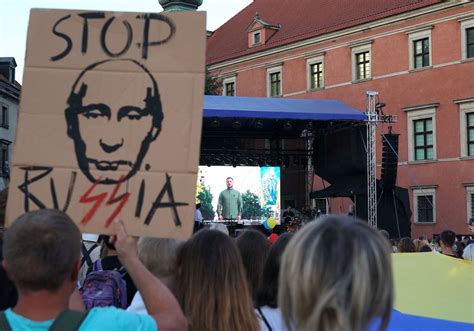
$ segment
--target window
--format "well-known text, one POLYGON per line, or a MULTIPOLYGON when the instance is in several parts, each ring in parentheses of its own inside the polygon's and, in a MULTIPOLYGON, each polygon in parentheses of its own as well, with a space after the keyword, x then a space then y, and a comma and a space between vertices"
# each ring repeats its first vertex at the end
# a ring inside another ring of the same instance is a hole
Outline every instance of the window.
POLYGON ((474 218, 474 186, 466 186, 467 200, 467 221, 470 222, 468 221, 472 218, 474 218))
POLYGON ((429 42, 429 38, 424 38, 422 39, 413 41, 414 67, 415 69, 418 68, 426 67, 430 65, 430 59, 429 57, 430 53, 429 42))
POLYGON ((8 107, 4 105, 2 105, 1 110, 1 127, 9 129, 8 111, 8 107))
POLYGON ((408 143, 409 161, 436 160, 436 110, 439 104, 431 104, 405 108, 401 109, 407 113, 408 135, 408 143))
POLYGON ((353 81, 365 80, 371 78, 371 44, 367 44, 352 48, 353 67, 352 72, 352 77, 353 81))
POLYGON ((236 77, 234 74, 234 76, 223 79, 222 84, 223 82, 223 93, 221 93, 225 96, 235 96, 236 94, 236 77))
POLYGON ((318 62, 320 63, 315 63, 310 65, 311 85, 311 89, 323 88, 323 66, 322 62, 318 62))
POLYGON ((474 156, 474 112, 466 114, 467 132, 467 156, 474 156))
POLYGON ((417 223, 431 224, 436 223, 435 195, 435 189, 431 188, 425 188, 427 189, 420 188, 413 191, 414 217, 414 222, 417 223))
POLYGON ((307 58, 306 62, 307 74, 307 90, 320 89, 324 87, 324 57, 325 56, 321 55, 316 57, 307 58))
POLYGON ((270 73, 271 91, 270 96, 272 96, 272 97, 281 95, 280 91, 281 89, 281 74, 280 72, 270 73))
POLYGON ((431 26, 429 29, 425 29, 422 31, 415 32, 413 33, 409 33, 409 61, 411 70, 424 68, 426 67, 430 67, 432 63, 431 46, 431 26))
POLYGON ((255 32, 253 36, 254 36, 254 44, 259 44, 261 41, 261 33, 259 32, 255 32))
POLYGON ((8 161, 9 163, 8 152, 9 142, 1 141, 0 142, 0 175, 3 176, 7 175, 9 172, 9 168, 8 161))
POLYGON ((461 42, 462 58, 463 60, 470 59, 474 59, 474 19, 470 18, 461 22, 461 42))
POLYGON ((321 213, 322 214, 327 214, 328 212, 328 202, 327 198, 317 198, 319 199, 314 199, 314 201, 313 206, 317 213, 318 209, 321 213))
POLYGON ((364 52, 356 54, 356 80, 360 80, 369 78, 370 76, 370 52, 366 51, 368 52, 364 52))
POLYGON ((414 136, 415 156, 415 160, 430 160, 434 159, 433 156, 433 122, 432 118, 428 118, 424 119, 414 120, 414 136))
POLYGON ((235 96, 235 84, 234 82, 230 82, 225 84, 225 95, 228 96, 235 96))
POLYGON ((275 67, 270 69, 267 69, 267 87, 268 85, 267 91, 267 95, 270 97, 277 97, 282 96, 282 68, 280 65, 279 67, 275 67))
POLYGON ((474 58, 474 27, 465 30, 466 34, 466 42, 467 58, 474 58))
POLYGON ((471 158, 474 157, 474 98, 469 98, 471 99, 466 99, 454 101, 459 105, 460 117, 460 139, 461 153, 461 157, 467 157, 471 158))

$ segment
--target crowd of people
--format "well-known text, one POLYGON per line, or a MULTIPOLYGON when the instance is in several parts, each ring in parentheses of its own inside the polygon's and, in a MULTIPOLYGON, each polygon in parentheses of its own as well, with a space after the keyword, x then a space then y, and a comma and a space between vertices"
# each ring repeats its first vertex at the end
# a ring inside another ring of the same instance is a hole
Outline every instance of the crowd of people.
MULTIPOLYGON (((113 330, 265 330, 387 330, 393 325, 394 289, 391 260, 395 245, 388 240, 385 233, 372 228, 365 222, 346 216, 326 215, 306 224, 297 233, 285 233, 270 239, 260 231, 244 230, 234 239, 222 227, 204 228, 197 231, 187 240, 155 238, 134 238, 129 236, 122 221, 114 222, 114 236, 83 236, 71 218, 60 211, 44 209, 23 214, 3 234, 3 266, 0 271, 0 330, 96 330, 109 328, 113 330)), ((452 231, 444 231, 439 238, 441 253, 458 257, 460 244, 452 231)), ((436 248, 426 241, 403 238, 396 243, 397 252, 416 252, 427 246, 431 252, 436 248)), ((464 247, 464 255, 470 249, 471 244, 464 247)))

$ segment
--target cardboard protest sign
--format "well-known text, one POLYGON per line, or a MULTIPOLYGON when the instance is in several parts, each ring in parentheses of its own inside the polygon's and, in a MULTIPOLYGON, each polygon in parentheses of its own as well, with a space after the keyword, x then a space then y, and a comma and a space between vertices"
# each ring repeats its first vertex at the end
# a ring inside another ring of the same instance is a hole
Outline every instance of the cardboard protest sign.
POLYGON ((195 188, 199 156, 204 84, 205 42, 205 14, 201 12, 177 12, 161 14, 152 14, 58 10, 31 10, 24 77, 7 212, 8 225, 24 212, 42 208, 54 208, 65 211, 73 218, 83 232, 110 233, 114 218, 122 218, 130 234, 165 237, 187 237, 192 232, 195 188))

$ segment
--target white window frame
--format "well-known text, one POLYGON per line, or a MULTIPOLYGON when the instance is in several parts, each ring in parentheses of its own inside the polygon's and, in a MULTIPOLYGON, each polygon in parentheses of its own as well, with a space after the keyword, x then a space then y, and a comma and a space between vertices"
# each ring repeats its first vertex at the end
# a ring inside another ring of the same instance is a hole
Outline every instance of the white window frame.
POLYGON ((418 109, 414 108, 407 111, 407 115, 408 149, 408 162, 432 162, 437 160, 436 127, 436 107, 431 107, 429 108, 418 109), (433 126, 433 159, 419 160, 415 160, 414 137, 414 120, 432 118, 433 126))
POLYGON ((325 72, 324 55, 310 58, 309 57, 306 61, 307 83, 307 90, 319 90, 324 88, 325 84, 325 72), (311 85, 311 65, 316 64, 321 62, 322 66, 322 83, 321 87, 316 88, 312 88, 311 85))
POLYGON ((236 76, 231 76, 233 77, 228 77, 224 79, 223 78, 222 85, 223 89, 222 90, 222 95, 225 96, 226 96, 226 84, 233 83, 234 83, 234 95, 237 96, 237 91, 236 76))
POLYGON ((373 65, 372 46, 372 42, 366 44, 351 48, 352 68, 352 82, 358 82, 372 79, 373 75, 373 68, 372 63, 373 65), (368 77, 361 79, 357 79, 356 73, 357 71, 356 63, 357 59, 356 60, 356 55, 367 51, 369 52, 370 62, 369 60, 370 73, 369 77, 368 77))
POLYGON ((466 191, 467 209, 467 218, 466 222, 469 223, 469 219, 472 217, 474 217, 474 214, 471 215, 472 208, 471 201, 471 195, 474 195, 474 185, 466 186, 466 191))
POLYGON ((312 200, 312 207, 315 208, 316 208, 317 205, 316 200, 325 200, 326 210, 326 214, 329 214, 329 199, 327 198, 315 198, 313 199, 312 200))
POLYGON ((466 41, 467 43, 466 36, 466 30, 470 28, 474 28, 474 18, 461 22, 461 42, 462 60, 474 60, 474 58, 467 58, 467 48, 466 41))
POLYGON ((437 223, 436 214, 436 189, 434 188, 416 188, 418 189, 413 189, 413 197, 414 223, 419 224, 428 225, 432 225, 437 223), (418 219, 418 197, 421 196, 425 196, 428 195, 432 195, 433 197, 433 222, 431 223, 423 222, 419 222, 418 219))
POLYGON ((432 28, 431 27, 427 29, 422 31, 421 31, 410 33, 408 34, 409 60, 409 69, 412 70, 421 70, 425 69, 430 68, 433 66, 432 55, 432 39, 431 32, 432 28), (428 38, 429 46, 429 65, 424 67, 419 68, 415 68, 414 65, 414 51, 413 53, 414 42, 421 39, 425 39, 423 38, 428 38))
POLYGON ((267 69, 267 74, 266 72, 267 78, 267 97, 282 97, 283 95, 283 69, 282 71, 283 66, 279 65, 281 66, 277 66, 273 67, 267 69), (279 95, 275 96, 271 96, 271 77, 270 79, 271 74, 275 73, 279 72, 280 72, 280 91, 279 95))
POLYGON ((462 158, 474 158, 474 156, 468 156, 467 135, 467 123, 466 118, 468 113, 474 113, 474 98, 473 100, 466 102, 459 102, 460 125, 460 140, 461 154, 460 154, 462 158))

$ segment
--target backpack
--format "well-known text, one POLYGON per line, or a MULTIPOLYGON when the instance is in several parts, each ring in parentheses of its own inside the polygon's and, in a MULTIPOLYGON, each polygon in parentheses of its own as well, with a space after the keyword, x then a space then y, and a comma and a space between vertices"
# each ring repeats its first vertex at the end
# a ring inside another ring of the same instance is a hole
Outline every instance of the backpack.
POLYGON ((126 272, 123 266, 117 270, 103 270, 100 258, 93 264, 93 271, 86 276, 83 286, 80 290, 86 310, 89 310, 95 307, 101 307, 114 306, 120 308, 127 308, 127 297, 126 282, 123 278, 126 272))
MULTIPOLYGON (((87 316, 87 312, 81 312, 69 310, 63 310, 55 320, 48 330, 51 331, 65 331, 63 330, 75 331, 79 330, 82 323, 87 316)), ((12 330, 3 310, 0 313, 0 330, 3 331, 12 331, 12 330)))

